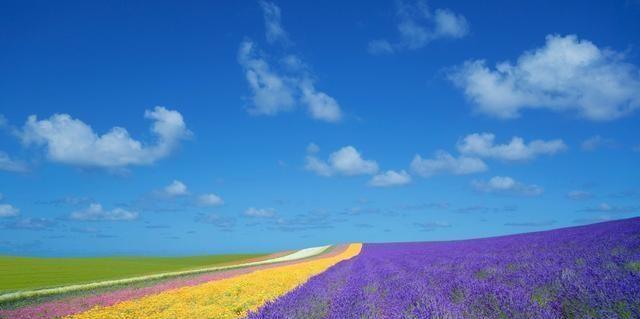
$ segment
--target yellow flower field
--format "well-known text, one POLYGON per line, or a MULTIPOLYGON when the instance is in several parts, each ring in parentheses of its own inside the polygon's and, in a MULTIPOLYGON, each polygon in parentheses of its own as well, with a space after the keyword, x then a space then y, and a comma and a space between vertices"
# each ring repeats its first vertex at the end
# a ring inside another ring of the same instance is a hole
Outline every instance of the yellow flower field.
POLYGON ((318 259, 297 264, 256 271, 252 273, 190 287, 171 290, 139 299, 122 302, 109 307, 97 307, 85 312, 67 317, 69 319, 125 319, 129 318, 134 319, 148 318, 153 319, 165 319, 169 318, 182 319, 194 318, 201 319, 221 319, 240 318, 244 316, 251 310, 255 310, 268 301, 276 298, 304 283, 311 277, 320 273, 339 262, 353 257, 359 254, 363 244, 351 244, 346 250, 337 256, 318 259))

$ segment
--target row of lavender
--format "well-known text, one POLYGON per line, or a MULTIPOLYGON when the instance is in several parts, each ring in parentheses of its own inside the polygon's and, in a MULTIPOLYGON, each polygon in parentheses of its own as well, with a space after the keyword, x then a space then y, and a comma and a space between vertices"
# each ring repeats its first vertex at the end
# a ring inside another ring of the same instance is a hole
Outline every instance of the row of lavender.
POLYGON ((248 319, 303 318, 307 319, 322 318, 592 318, 640 318, 640 219, 636 218, 587 226, 535 233, 469 241, 392 244, 368 244, 357 258, 339 264, 311 280, 304 285, 249 315, 248 319))

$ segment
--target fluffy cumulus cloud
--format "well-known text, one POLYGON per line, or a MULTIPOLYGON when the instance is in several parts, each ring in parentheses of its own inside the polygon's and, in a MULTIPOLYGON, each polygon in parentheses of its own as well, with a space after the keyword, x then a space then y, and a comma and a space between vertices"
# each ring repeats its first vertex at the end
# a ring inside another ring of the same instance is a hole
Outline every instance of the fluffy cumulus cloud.
POLYGON ((218 206, 224 204, 224 203, 223 199, 219 196, 215 194, 211 193, 207 193, 209 194, 204 194, 199 196, 198 199, 198 203, 203 206, 218 206))
MULTIPOLYGON (((336 99, 324 92, 317 90, 315 84, 315 78, 309 67, 298 56, 291 54, 286 54, 275 64, 268 61, 265 55, 258 51, 256 44, 252 41, 247 39, 241 43, 237 58, 239 63, 243 68, 248 85, 251 92, 249 113, 255 115, 273 115, 294 110, 299 105, 304 106, 312 118, 328 122, 339 122, 343 116, 340 106, 336 99)), ((288 43, 289 39, 280 22, 281 17, 280 8, 273 3, 262 1, 260 3, 264 14, 266 29, 267 42, 272 43, 278 42, 283 43, 288 43)))
POLYGON ((373 174, 378 171, 378 165, 375 161, 364 159, 358 151, 352 146, 346 146, 333 153, 329 157, 329 162, 336 172, 346 175, 354 175, 373 174))
POLYGON ((244 211, 244 215, 250 217, 264 218, 268 218, 275 217, 276 213, 275 209, 269 208, 261 208, 249 207, 244 211))
POLYGON ((138 213, 129 211, 121 208, 116 208, 112 210, 105 210, 100 203, 94 203, 89 205, 86 209, 72 212, 69 217, 74 220, 87 221, 129 221, 134 220, 138 218, 138 213))
POLYGON ((602 121, 615 119, 630 113, 640 106, 640 73, 637 66, 625 61, 624 54, 608 49, 600 48, 588 40, 580 39, 574 35, 548 35, 544 46, 531 51, 524 52, 515 62, 501 62, 492 68, 483 60, 468 61, 453 70, 450 75, 451 79, 477 107, 477 111, 500 118, 517 118, 523 109, 546 109, 558 112, 573 111, 590 120, 602 121))
POLYGON ((188 195, 188 189, 186 185, 182 182, 178 180, 174 180, 171 184, 167 185, 163 190, 164 194, 170 197, 174 197, 188 195))
POLYGON ((325 161, 318 158, 313 154, 308 154, 306 158, 305 169, 313 172, 321 176, 332 176, 337 174, 350 176, 357 175, 372 175, 378 172, 379 168, 377 162, 373 160, 365 160, 362 156, 353 146, 345 146, 329 155, 328 161, 325 161))
POLYGON ((148 145, 132 138, 126 129, 121 127, 114 127, 106 133, 99 135, 87 124, 66 114, 55 114, 47 119, 40 120, 34 115, 30 116, 19 134, 24 144, 42 146, 46 148, 47 157, 52 161, 73 165, 111 168, 122 167, 130 165, 142 165, 154 163, 158 160, 167 156, 178 146, 179 142, 191 134, 187 128, 182 116, 178 111, 167 109, 163 107, 156 107, 145 112, 145 118, 153 121, 151 131, 156 138, 155 143, 148 145))
POLYGON ((424 1, 418 1, 413 3, 403 2, 398 2, 398 7, 396 12, 397 24, 397 29, 399 36, 398 40, 391 41, 384 39, 379 39, 369 42, 368 51, 372 54, 386 54, 409 49, 418 49, 423 47, 432 41, 439 39, 448 38, 452 39, 461 38, 467 35, 469 31, 469 24, 465 17, 448 9, 441 9, 431 10, 424 1))
MULTIPOLYGON (((11 205, 7 204, 0 204, 0 218, 5 217, 14 217, 19 215, 20 210, 17 208, 11 205)), ((1 195, 0 193, 0 197, 1 199, 1 195)))
POLYGON ((519 182, 508 176, 496 176, 487 181, 472 181, 472 186, 478 191, 488 193, 493 193, 514 195, 533 196, 541 195, 544 191, 543 187, 533 184, 526 184, 519 182))
POLYGON ((541 155, 553 155, 568 148, 563 141, 559 139, 546 141, 542 140, 534 140, 527 143, 520 137, 513 137, 509 143, 505 144, 495 144, 495 135, 490 133, 475 133, 466 136, 457 143, 457 148, 461 153, 471 155, 488 158, 493 158, 508 161, 514 161, 529 160, 541 155))
POLYGON ((411 182, 411 176, 407 172, 403 170, 399 171, 388 170, 388 171, 373 176, 371 180, 369 181, 369 185, 375 187, 389 187, 405 185, 411 182))
POLYGON ((438 150, 432 158, 423 158, 419 155, 416 155, 412 161, 410 167, 413 172, 423 177, 428 177, 439 174, 446 174, 463 175, 476 173, 485 171, 489 168, 480 158, 464 156, 455 157, 447 152, 446 151, 438 150))
POLYGON ((2 170, 12 172, 18 172, 20 173, 27 172, 29 169, 27 164, 23 162, 18 160, 12 159, 9 155, 2 151, 0 151, 0 170, 2 170))

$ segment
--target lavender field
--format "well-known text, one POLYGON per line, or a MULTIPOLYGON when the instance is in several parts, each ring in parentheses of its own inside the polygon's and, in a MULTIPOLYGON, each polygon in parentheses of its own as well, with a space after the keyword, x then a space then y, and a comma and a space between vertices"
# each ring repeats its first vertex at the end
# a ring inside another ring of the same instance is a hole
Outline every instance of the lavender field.
POLYGON ((640 218, 624 220, 550 231, 466 241, 383 244, 366 244, 358 257, 342 262, 303 285, 249 315, 250 319, 301 318, 447 318, 640 318, 640 218))

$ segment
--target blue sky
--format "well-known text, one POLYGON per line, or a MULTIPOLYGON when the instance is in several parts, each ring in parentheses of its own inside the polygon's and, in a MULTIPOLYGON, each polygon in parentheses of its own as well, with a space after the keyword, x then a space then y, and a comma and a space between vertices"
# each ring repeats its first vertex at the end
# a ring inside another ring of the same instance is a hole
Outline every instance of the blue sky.
POLYGON ((0 194, 0 253, 26 255, 192 254, 283 250, 331 243, 442 240, 469 238, 533 231, 636 216, 640 213, 640 109, 640 5, 633 1, 492 1, 420 2, 316 3, 296 1, 172 2, 135 3, 103 1, 6 1, 0 4, 0 194))

